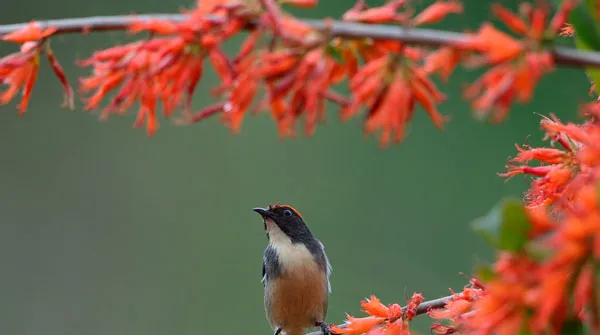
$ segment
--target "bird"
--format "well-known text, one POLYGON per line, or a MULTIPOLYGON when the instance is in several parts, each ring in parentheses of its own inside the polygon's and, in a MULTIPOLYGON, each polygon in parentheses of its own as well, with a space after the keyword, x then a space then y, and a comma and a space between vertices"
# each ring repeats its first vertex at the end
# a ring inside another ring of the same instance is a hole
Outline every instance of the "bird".
POLYGON ((332 271, 332 267, 326 254, 323 243, 314 237, 300 213, 291 206, 275 204, 264 208, 257 207, 252 209, 262 216, 268 244, 263 254, 262 281, 264 288, 264 306, 267 319, 274 331, 272 335, 278 335, 282 332, 287 335, 303 335, 307 328, 318 327, 324 335, 331 335, 330 329, 325 322, 327 312, 329 295, 331 291, 330 276, 332 271))

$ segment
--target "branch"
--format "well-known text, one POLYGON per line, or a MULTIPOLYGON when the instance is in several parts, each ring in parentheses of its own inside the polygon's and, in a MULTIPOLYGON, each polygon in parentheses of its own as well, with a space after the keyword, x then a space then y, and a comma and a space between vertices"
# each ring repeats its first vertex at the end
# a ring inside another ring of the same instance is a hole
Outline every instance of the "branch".
MULTIPOLYGON (((449 45, 464 42, 469 35, 462 33, 420 28, 403 28, 398 26, 382 25, 374 25, 336 21, 331 21, 327 24, 321 20, 301 19, 301 21, 320 31, 326 31, 332 36, 350 38, 370 38, 378 40, 394 40, 414 44, 432 46, 449 45)), ((158 14, 110 16, 97 16, 93 17, 36 21, 43 27, 54 27, 58 29, 55 34, 82 33, 107 31, 126 30, 130 24, 136 21, 144 21, 154 19, 159 19, 175 21, 183 21, 185 16, 181 14, 158 14)), ((556 64, 573 67, 600 66, 600 53, 579 51, 575 49, 560 47, 555 47, 552 52, 556 64)), ((19 24, 0 25, 0 36, 17 30, 26 27, 28 23, 17 23, 19 24)), ((252 29, 255 24, 250 24, 246 29, 252 29)))
MULTIPOLYGON (((448 296, 428 301, 424 301, 417 307, 416 314, 419 315, 427 313, 429 310, 443 308, 446 304, 453 296, 448 296)), ((321 331, 315 331, 310 333, 304 335, 323 335, 321 331)), ((406 312, 407 306, 403 306, 402 309, 403 313, 406 312)), ((337 326, 341 328, 345 326, 342 324, 337 326)))

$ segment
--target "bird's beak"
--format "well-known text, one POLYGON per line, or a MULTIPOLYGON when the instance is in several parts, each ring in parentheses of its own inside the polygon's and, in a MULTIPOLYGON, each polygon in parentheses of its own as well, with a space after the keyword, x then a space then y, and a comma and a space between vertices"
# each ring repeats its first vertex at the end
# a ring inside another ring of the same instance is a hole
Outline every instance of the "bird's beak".
POLYGON ((264 219, 268 218, 272 218, 274 213, 269 210, 264 208, 262 208, 256 207, 258 208, 253 208, 252 210, 260 214, 264 219))

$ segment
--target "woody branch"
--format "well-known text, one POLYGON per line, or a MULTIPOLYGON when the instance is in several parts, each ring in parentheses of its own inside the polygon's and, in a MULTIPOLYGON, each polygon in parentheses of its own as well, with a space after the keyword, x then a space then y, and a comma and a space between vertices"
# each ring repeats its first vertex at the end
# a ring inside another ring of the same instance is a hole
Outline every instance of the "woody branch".
MULTIPOLYGON (((405 28, 396 26, 353 23, 332 20, 327 23, 321 20, 299 19, 303 22, 318 30, 326 30, 331 36, 349 38, 371 38, 377 40, 395 40, 413 44, 431 46, 453 45, 466 41, 468 35, 461 33, 433 29, 415 28, 405 28)), ((175 21, 183 21, 186 16, 179 14, 172 14, 156 13, 158 14, 101 16, 80 18, 60 19, 37 21, 42 27, 57 27, 55 34, 82 33, 127 30, 130 23, 155 19, 175 21)), ((600 66, 600 53, 594 52, 579 51, 575 49, 560 47, 553 47, 552 52, 555 63, 564 66, 578 67, 593 66, 600 66)), ((28 23, 19 23, 15 24, 0 25, 0 36, 13 32, 26 27, 28 23)), ((251 30, 255 24, 250 23, 246 28, 251 30)))

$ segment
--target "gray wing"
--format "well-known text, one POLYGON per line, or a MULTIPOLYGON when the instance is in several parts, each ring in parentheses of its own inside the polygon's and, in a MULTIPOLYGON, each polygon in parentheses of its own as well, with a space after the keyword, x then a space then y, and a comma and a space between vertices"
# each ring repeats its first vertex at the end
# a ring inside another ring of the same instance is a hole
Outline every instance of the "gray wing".
POLYGON ((326 268, 328 287, 328 292, 331 293, 331 286, 330 281, 329 279, 332 271, 332 267, 326 254, 325 251, 324 245, 319 241, 318 242, 320 247, 322 251, 323 256, 325 259, 326 264, 326 268))
POLYGON ((265 250, 263 255, 262 276, 261 282, 263 283, 265 287, 268 280, 275 277, 279 274, 281 270, 277 253, 270 245, 265 250))
POLYGON ((263 256, 262 271, 261 282, 263 283, 263 287, 265 284, 266 274, 265 261, 263 256))

